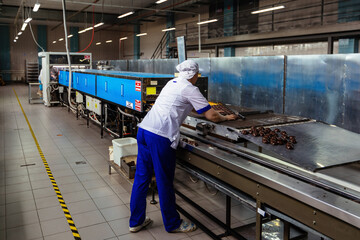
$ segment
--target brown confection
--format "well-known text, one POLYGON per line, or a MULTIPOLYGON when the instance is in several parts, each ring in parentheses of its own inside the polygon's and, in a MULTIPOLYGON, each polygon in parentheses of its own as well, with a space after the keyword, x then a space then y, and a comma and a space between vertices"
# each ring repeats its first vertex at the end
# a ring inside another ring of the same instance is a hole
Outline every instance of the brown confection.
POLYGON ((281 135, 283 135, 287 136, 287 132, 285 131, 281 131, 281 135))
POLYGON ((243 130, 240 132, 244 135, 250 134, 249 133, 249 131, 245 130, 243 130))
POLYGON ((276 128, 275 127, 274 132, 279 133, 280 131, 280 129, 276 128))
POLYGON ((260 131, 264 131, 265 130, 264 127, 263 128, 262 126, 258 128, 259 130, 260 131))
POLYGON ((258 137, 259 136, 259 132, 256 130, 255 131, 254 130, 252 134, 254 137, 258 137))
POLYGON ((264 135, 265 137, 265 132, 264 131, 260 131, 259 134, 259 135, 263 137, 264 135))
POLYGON ((270 140, 270 144, 275 145, 277 145, 277 138, 276 137, 272 137, 270 140))
POLYGON ((270 133, 271 131, 271 129, 270 128, 266 128, 264 129, 265 133, 270 133))
POLYGON ((289 138, 289 142, 293 143, 294 144, 298 143, 297 142, 294 136, 290 136, 289 138))
POLYGON ((252 131, 256 131, 258 129, 254 126, 252 126, 251 129, 252 131))
POLYGON ((269 138, 265 137, 263 137, 262 140, 263 143, 267 144, 271 143, 270 142, 269 138))
POLYGON ((282 135, 281 138, 283 141, 287 141, 287 136, 282 135))
POLYGON ((292 143, 288 142, 286 145, 286 148, 289 150, 293 150, 294 149, 294 145, 292 143))

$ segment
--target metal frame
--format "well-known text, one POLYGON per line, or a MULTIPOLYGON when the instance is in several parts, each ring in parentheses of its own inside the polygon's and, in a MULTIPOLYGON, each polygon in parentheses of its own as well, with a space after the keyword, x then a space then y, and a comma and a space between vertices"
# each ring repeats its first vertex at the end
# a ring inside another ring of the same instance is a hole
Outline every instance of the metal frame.
POLYGON ((43 101, 42 97, 37 97, 39 98, 32 97, 31 89, 34 85, 35 86, 39 87, 40 83, 33 83, 29 82, 28 87, 28 100, 30 104, 39 103, 43 103, 43 101))
MULTIPOLYGON (((195 167, 223 182, 248 195, 252 198, 256 200, 257 209, 260 209, 266 212, 267 207, 275 210, 292 219, 294 223, 301 223, 299 227, 305 225, 313 230, 330 238, 337 239, 355 239, 360 238, 360 230, 355 226, 345 222, 327 212, 319 210, 316 206, 312 206, 307 204, 296 197, 280 191, 272 186, 263 184, 259 180, 246 175, 247 173, 242 174, 229 169, 218 162, 214 162, 203 155, 199 155, 181 148, 178 152, 178 158, 186 164, 190 164, 191 168, 195 167)), ((261 228, 263 217, 257 210, 256 233, 256 239, 261 239, 261 228)))

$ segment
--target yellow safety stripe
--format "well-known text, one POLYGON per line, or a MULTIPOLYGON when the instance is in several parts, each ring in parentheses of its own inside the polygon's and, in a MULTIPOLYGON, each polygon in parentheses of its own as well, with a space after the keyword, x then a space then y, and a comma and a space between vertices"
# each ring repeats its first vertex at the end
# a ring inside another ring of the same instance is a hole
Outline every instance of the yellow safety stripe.
POLYGON ((75 225, 73 221, 69 211, 66 205, 59 188, 58 187, 46 160, 35 135, 29 121, 25 112, 21 104, 15 89, 13 89, 20 107, 27 123, 30 131, 36 144, 38 150, 41 158, 44 164, 46 170, 48 174, 49 178, 52 183, 55 192, 58 198, 58 200, 63 210, 63 211, 68 223, 73 235, 74 239, 78 240, 82 240, 75 225))

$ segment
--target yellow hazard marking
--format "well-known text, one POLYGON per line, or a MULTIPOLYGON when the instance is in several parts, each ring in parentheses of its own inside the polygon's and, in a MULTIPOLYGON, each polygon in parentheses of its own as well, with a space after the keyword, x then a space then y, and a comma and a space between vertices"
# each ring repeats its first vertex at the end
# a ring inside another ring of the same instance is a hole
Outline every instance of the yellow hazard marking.
POLYGON ((54 190, 57 194, 60 205, 64 207, 63 210, 64 214, 67 219, 70 228, 73 234, 74 239, 78 240, 82 239, 81 238, 75 225, 64 201, 60 191, 57 187, 56 181, 55 180, 45 158, 40 146, 34 133, 30 123, 24 110, 21 104, 15 89, 13 89, 20 107, 27 123, 30 131, 31 133, 40 155, 46 169, 48 173, 49 178, 53 184, 54 190))

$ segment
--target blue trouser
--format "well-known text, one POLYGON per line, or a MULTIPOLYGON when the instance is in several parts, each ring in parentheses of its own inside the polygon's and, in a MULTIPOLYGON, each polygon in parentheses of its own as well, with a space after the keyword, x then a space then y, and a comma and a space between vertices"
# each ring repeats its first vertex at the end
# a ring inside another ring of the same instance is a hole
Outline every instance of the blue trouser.
POLYGON ((137 136, 138 150, 137 163, 134 184, 132 190, 130 205, 131 214, 130 221, 130 227, 138 226, 144 222, 146 213, 146 198, 153 171, 154 170, 157 183, 160 205, 163 220, 166 231, 169 232, 179 227, 181 223, 180 215, 176 210, 174 189, 173 184, 176 162, 175 150, 170 147, 171 143, 169 139, 139 128, 137 136))

